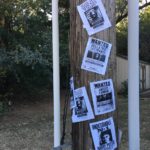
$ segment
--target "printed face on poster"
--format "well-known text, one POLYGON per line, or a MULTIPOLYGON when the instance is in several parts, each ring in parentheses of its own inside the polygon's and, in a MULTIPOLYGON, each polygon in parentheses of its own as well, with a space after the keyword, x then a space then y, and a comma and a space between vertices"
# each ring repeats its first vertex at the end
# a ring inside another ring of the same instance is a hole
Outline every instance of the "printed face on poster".
POLYGON ((113 83, 111 79, 106 79, 108 80, 104 80, 95 82, 91 82, 90 85, 92 96, 94 107, 95 114, 98 115, 104 114, 115 110, 115 101, 114 90, 113 83))
POLYGON ((92 136, 93 142, 94 142, 95 150, 115 150, 113 149, 117 148, 116 136, 115 131, 114 123, 112 118, 108 118, 108 119, 92 123, 90 123, 90 128, 92 136))
POLYGON ((75 107, 74 96, 74 78, 72 76, 70 79, 70 109, 74 108, 75 107))
POLYGON ((86 0, 85 2, 78 6, 77 7, 78 11, 83 22, 83 24, 87 31, 89 35, 91 35, 101 31, 111 26, 111 24, 109 20, 104 7, 102 2, 100 1, 102 0, 86 0))
POLYGON ((83 59, 81 67, 82 69, 86 70, 100 74, 104 75, 106 71, 108 60, 110 53, 111 48, 112 46, 111 44, 101 40, 94 38, 90 37, 87 44, 83 59))
POLYGON ((93 119, 94 119, 94 115, 90 104, 89 99, 87 94, 86 89, 85 87, 80 87, 82 88, 76 89, 74 91, 74 95, 75 107, 73 108, 72 121, 73 122, 79 122, 88 120, 93 119))

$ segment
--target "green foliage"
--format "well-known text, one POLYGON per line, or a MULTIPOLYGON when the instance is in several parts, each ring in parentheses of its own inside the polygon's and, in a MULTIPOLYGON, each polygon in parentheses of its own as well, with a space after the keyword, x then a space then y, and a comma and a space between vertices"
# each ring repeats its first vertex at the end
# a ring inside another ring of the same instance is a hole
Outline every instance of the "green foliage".
POLYGON ((120 84, 122 85, 120 91, 119 90, 118 94, 124 96, 122 97, 127 97, 128 93, 128 81, 126 81, 128 80, 124 81, 120 84))
MULTIPOLYGON (((47 0, 27 0, 23 1, 19 0, 2 0, 0 3, 0 65, 2 68, 0 71, 0 75, 4 71, 8 72, 12 76, 11 78, 15 81, 15 85, 10 83, 13 88, 17 86, 24 88, 32 89, 34 85, 34 87, 49 86, 51 87, 53 78, 52 77, 52 28, 51 24, 52 24, 50 16, 51 16, 51 2, 47 0)), ((61 8, 60 12, 60 68, 64 71, 61 71, 61 76, 66 76, 67 67, 69 66, 68 51, 68 36, 69 24, 68 1, 60 1, 61 8)), ((64 86, 67 79, 65 80, 61 79, 64 86)))
POLYGON ((127 0, 116 0, 116 17, 117 19, 116 20, 121 17, 128 11, 127 8, 128 4, 127 6, 128 3, 127 0))
POLYGON ((10 72, 4 68, 0 67, 0 114, 4 112, 8 109, 7 105, 10 99, 11 100, 13 96, 13 90, 11 85, 13 85, 15 81, 14 81, 10 72))
POLYGON ((69 84, 69 81, 68 83, 70 76, 70 70, 69 53, 69 24, 70 26, 69 17, 69 4, 68 2, 70 1, 64 1, 60 0, 59 3, 60 1, 60 6, 61 8, 59 16, 59 21, 60 37, 60 79, 61 87, 63 88, 67 88, 69 84), (65 6, 65 10, 64 8, 65 6))
MULTIPOLYGON (((140 45, 139 44, 140 52, 140 60, 147 61, 145 62, 150 62, 150 53, 149 49, 150 49, 149 41, 150 29, 149 30, 150 22, 150 7, 147 7, 141 11, 140 16, 140 29, 139 27, 140 33, 140 43, 139 41, 140 45)), ((127 25, 128 21, 129 20, 125 19, 123 21, 118 24, 117 25, 116 32, 117 30, 117 53, 123 55, 127 55, 127 25)))
POLYGON ((68 40, 69 32, 69 14, 70 13, 66 12, 62 14, 61 13, 59 18, 60 34, 60 64, 63 66, 67 66, 65 65, 69 64, 69 56, 68 58, 69 50, 69 38, 68 40))
MULTIPOLYGON (((9 78, 11 79, 7 86, 13 89, 17 86, 32 89, 34 85, 35 87, 48 86, 52 87, 52 70, 53 72, 52 63, 52 32, 51 9, 51 1, 47 0, 1 0, 0 3, 0 67, 0 82, 4 81, 2 75, 5 71, 5 81, 9 78)), ((61 79, 62 87, 66 87, 69 77, 69 66, 68 45, 69 41, 68 37, 69 33, 69 1, 65 0, 59 0, 60 12, 59 16, 60 28, 60 67, 61 79)), ((140 41, 141 57, 144 60, 149 61, 149 47, 148 43, 149 27, 149 7, 141 13, 141 37, 140 41)), ((117 25, 117 52, 120 54, 127 55, 127 20, 125 20, 117 25)), ((117 5, 117 16, 122 16, 127 10, 127 1, 120 0, 116 1, 117 5)), ((7 87, 5 91, 10 91, 7 87)), ((6 85, 6 83, 0 83, 3 85, 6 85)))
POLYGON ((69 10, 69 1, 67 0, 59 0, 59 6, 64 9, 67 10, 69 10))
POLYGON ((141 13, 140 16, 140 56, 141 60, 143 60, 149 62, 150 62, 150 46, 149 42, 150 28, 149 29, 150 25, 150 7, 145 8, 141 13))
POLYGON ((116 36, 117 44, 116 42, 117 50, 117 54, 123 55, 127 56, 127 20, 123 20, 125 21, 119 23, 116 27, 116 32, 117 32, 116 36))

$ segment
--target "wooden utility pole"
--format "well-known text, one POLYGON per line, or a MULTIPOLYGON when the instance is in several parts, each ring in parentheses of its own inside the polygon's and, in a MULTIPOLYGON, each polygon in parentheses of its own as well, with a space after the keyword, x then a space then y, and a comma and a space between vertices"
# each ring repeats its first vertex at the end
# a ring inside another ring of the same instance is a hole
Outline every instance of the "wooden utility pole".
MULTIPOLYGON (((91 95, 89 83, 93 81, 112 78, 114 85, 115 90, 116 84, 116 44, 115 23, 115 0, 102 0, 108 16, 112 25, 111 27, 93 35, 92 37, 98 38, 112 44, 112 47, 107 68, 105 75, 101 75, 87 71, 81 69, 81 65, 85 50, 88 39, 89 35, 88 37, 87 31, 83 28, 83 24, 77 10, 77 5, 80 5, 85 0, 71 0, 70 3, 70 54, 71 70, 71 74, 73 75, 75 82, 75 88, 80 88, 78 87, 86 86, 87 91, 90 99, 91 101, 91 95)), ((72 136, 73 144, 72 149, 75 150, 89 150, 93 148, 92 140, 89 128, 89 124, 91 121, 84 121, 84 122, 72 124, 72 136)), ((117 109, 116 111, 112 113, 108 113, 104 115, 95 116, 95 120, 91 120, 93 121, 92 122, 107 118, 113 116, 116 128, 117 129, 117 109)), ((117 105, 117 99, 116 101, 116 107, 117 105)), ((117 134, 117 130, 116 131, 116 136, 117 134)))

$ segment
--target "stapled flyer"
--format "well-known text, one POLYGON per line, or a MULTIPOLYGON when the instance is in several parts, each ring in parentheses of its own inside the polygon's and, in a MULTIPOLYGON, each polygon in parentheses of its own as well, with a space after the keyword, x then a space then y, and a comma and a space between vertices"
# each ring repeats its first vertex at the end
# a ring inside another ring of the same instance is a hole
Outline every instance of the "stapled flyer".
POLYGON ((106 119, 101 121, 90 123, 90 128, 92 136, 93 142, 94 142, 95 150, 115 150, 113 149, 117 148, 116 136, 114 124, 112 116, 111 118, 106 119))
POLYGON ((115 110, 115 99, 113 83, 111 79, 106 79, 108 80, 104 80, 95 82, 91 82, 90 85, 92 96, 94 107, 95 114, 98 115, 104 114, 115 110))
POLYGON ((85 27, 89 35, 91 35, 101 31, 105 29, 110 27, 111 25, 111 24, 106 13, 105 9, 101 0, 86 0, 85 2, 78 6, 77 7, 79 13, 83 23, 84 29, 85 27))
POLYGON ((93 72, 104 75, 106 71, 108 61, 112 45, 111 44, 96 38, 90 37, 88 41, 84 55, 82 62, 81 68, 88 71, 93 72))
POLYGON ((93 119, 94 119, 94 116, 90 102, 87 94, 86 89, 85 87, 82 87, 74 90, 74 95, 75 105, 77 105, 73 108, 72 121, 73 122, 79 122, 88 120, 93 119))

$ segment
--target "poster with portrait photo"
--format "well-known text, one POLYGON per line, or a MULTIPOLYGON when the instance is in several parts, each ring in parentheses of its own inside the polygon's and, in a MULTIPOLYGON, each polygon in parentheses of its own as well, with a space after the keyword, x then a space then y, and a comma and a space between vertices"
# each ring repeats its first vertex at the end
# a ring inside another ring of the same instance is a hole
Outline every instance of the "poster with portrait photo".
POLYGON ((101 40, 91 37, 90 37, 87 43, 86 49, 84 55, 82 62, 81 68, 85 70, 93 72, 104 75, 106 71, 108 61, 112 45, 111 44, 101 40))
POLYGON ((73 122, 79 122, 88 120, 93 119, 94 119, 94 116, 91 106, 86 90, 85 86, 74 90, 74 95, 75 107, 73 108, 72 121, 73 122))
POLYGON ((72 76, 70 79, 70 109, 74 108, 75 107, 74 96, 74 78, 72 76))
POLYGON ((95 149, 96 150, 115 150, 113 149, 117 148, 116 136, 114 124, 112 116, 111 118, 106 119, 101 121, 90 123, 90 128, 91 132, 94 145, 95 149))
POLYGON ((108 80, 104 80, 95 82, 91 82, 90 85, 92 96, 94 107, 95 115, 99 115, 107 113, 115 110, 115 99, 113 83, 111 79, 106 79, 108 80))
POLYGON ((84 29, 85 27, 89 35, 91 35, 101 31, 111 26, 111 24, 108 17, 106 13, 106 11, 101 0, 86 0, 85 2, 78 6, 77 7, 78 11, 83 23, 84 29))

